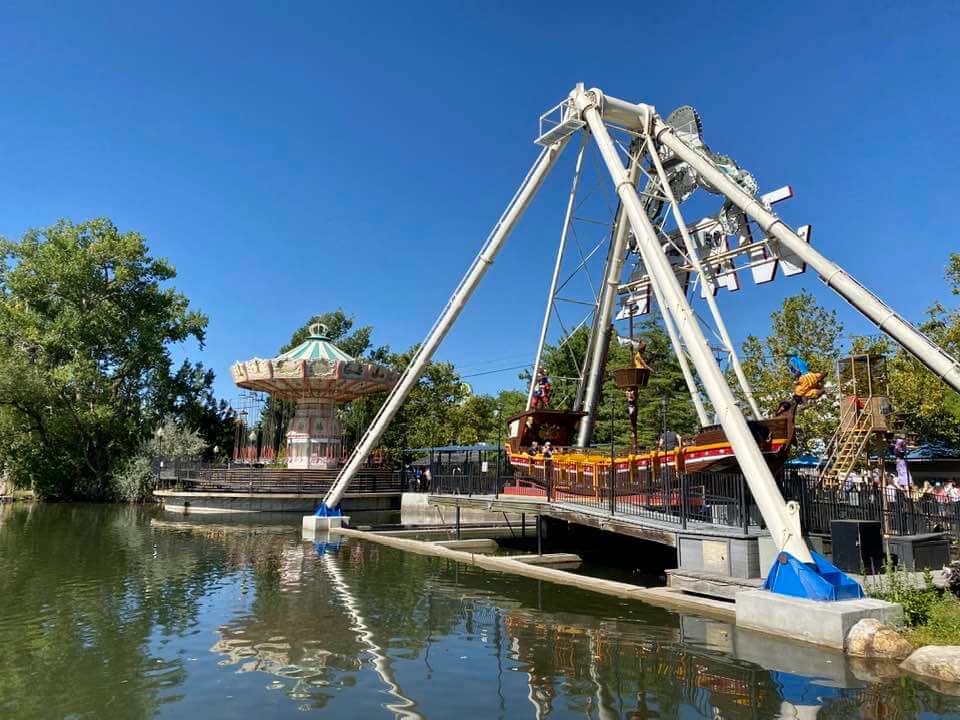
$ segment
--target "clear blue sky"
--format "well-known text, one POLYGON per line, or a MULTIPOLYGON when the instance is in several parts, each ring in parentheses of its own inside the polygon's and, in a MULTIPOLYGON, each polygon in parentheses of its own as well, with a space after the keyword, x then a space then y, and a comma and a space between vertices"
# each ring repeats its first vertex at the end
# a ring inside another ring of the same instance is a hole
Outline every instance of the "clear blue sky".
MULTIPOLYGON (((948 299, 942 273, 948 251, 956 250, 959 5, 952 3, 738 3, 642 4, 540 3, 42 3, 3 4, 0 24, 0 234, 16 238, 28 227, 104 215, 147 236, 153 252, 170 259, 180 272, 176 284, 210 319, 207 347, 187 352, 217 370, 220 395, 234 397, 227 368, 235 359, 272 354, 311 313, 342 307, 376 328, 374 340, 401 349, 421 339, 533 159, 537 117, 581 81, 620 97, 653 103, 663 112, 688 102, 701 110, 709 143, 754 172, 764 190, 791 183, 798 195, 780 210, 788 223, 814 225, 814 243, 909 317, 916 320, 934 299, 948 299)), ((469 369, 497 369, 532 358, 569 177, 571 153, 526 217, 438 355, 469 369)), ((769 313, 783 296, 807 287, 840 312, 854 333, 869 329, 810 275, 719 297, 736 337, 767 329, 769 313)), ((479 391, 517 385, 514 371, 470 379, 479 391)))

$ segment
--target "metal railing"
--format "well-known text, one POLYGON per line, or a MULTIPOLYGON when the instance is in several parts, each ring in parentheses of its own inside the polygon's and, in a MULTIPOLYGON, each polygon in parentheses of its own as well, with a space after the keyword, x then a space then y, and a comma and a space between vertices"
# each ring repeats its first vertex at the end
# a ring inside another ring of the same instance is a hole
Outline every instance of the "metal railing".
MULTIPOLYGON (((339 470, 293 470, 282 468, 239 465, 207 464, 195 458, 156 458, 153 463, 156 489, 207 492, 276 493, 322 495, 330 489, 339 470)), ((402 492, 407 486, 402 472, 383 467, 367 467, 360 469, 350 489, 351 493, 402 492)))
POLYGON ((666 466, 655 472, 616 465, 611 482, 610 465, 582 465, 577 468, 537 460, 525 472, 498 477, 494 474, 434 473, 428 481, 422 481, 422 489, 432 494, 497 496, 544 498, 549 502, 579 506, 625 518, 642 518, 685 528, 693 524, 740 528, 745 534, 758 525, 759 516, 743 476, 738 474, 698 473, 693 474, 679 473, 666 466))
POLYGON ((890 535, 908 535, 947 531, 955 539, 960 538, 960 502, 951 501, 949 497, 927 493, 923 494, 907 492, 890 486, 884 488, 872 483, 860 485, 850 484, 839 487, 823 487, 815 477, 797 473, 784 473, 777 481, 786 500, 795 500, 800 504, 801 524, 805 533, 830 535, 830 523, 834 520, 865 520, 881 522, 884 533, 890 535))
MULTIPOLYGON (((764 523, 742 473, 678 473, 671 467, 663 467, 657 472, 617 464, 611 489, 609 465, 582 465, 576 469, 549 462, 537 461, 521 472, 497 478, 496 474, 434 473, 429 480, 422 480, 419 489, 432 494, 525 497, 535 497, 559 504, 579 506, 613 516, 650 520, 686 529, 692 525, 736 528, 745 534, 765 528, 764 523)), ((869 484, 860 488, 821 487, 816 476, 797 471, 783 471, 776 478, 785 500, 796 500, 800 505, 801 524, 805 533, 829 535, 832 520, 854 519, 880 521, 886 535, 901 535, 946 532, 960 539, 960 503, 932 494, 914 496, 902 491, 869 484)))

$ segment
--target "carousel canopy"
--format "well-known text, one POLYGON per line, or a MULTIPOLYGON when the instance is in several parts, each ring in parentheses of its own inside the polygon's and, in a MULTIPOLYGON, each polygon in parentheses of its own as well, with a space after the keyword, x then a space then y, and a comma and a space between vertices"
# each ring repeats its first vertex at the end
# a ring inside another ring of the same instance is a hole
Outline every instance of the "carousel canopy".
POLYGON ((396 383, 398 376, 392 369, 353 358, 332 343, 323 325, 318 323, 310 326, 310 336, 303 343, 272 359, 256 358, 235 364, 230 370, 235 384, 243 388, 268 393, 284 399, 312 399, 342 402, 373 393, 388 390, 396 383))
POLYGON ((313 333, 316 326, 311 326, 311 335, 301 344, 275 358, 276 361, 291 360, 340 360, 351 363, 354 359, 332 343, 327 335, 321 334, 320 328, 316 328, 317 332, 313 333))

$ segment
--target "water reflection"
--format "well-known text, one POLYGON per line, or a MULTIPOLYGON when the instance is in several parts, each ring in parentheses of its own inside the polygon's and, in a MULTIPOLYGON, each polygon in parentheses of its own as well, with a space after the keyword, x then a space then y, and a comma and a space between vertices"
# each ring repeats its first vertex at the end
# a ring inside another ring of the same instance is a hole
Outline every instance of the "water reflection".
POLYGON ((324 709, 330 717, 740 718, 957 717, 959 702, 909 679, 883 679, 884 668, 853 666, 840 655, 777 644, 762 636, 734 632, 727 624, 676 615, 668 611, 355 542, 321 549, 300 541, 296 519, 275 518, 264 524, 228 522, 218 519, 174 523, 143 509, 63 506, 0 510, 0 717, 236 717, 241 714, 280 718, 324 709))

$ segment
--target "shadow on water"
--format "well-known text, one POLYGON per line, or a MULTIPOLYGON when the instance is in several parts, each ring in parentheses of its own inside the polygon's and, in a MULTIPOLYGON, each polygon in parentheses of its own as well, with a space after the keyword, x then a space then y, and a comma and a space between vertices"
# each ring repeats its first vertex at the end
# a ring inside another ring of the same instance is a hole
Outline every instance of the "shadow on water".
POLYGON ((66 505, 4 507, 0 518, 0 718, 85 717, 292 717, 319 710, 331 717, 575 717, 618 718, 927 717, 957 717, 960 702, 912 680, 866 681, 873 669, 852 667, 839 655, 785 645, 714 622, 683 616, 661 609, 359 542, 324 547, 301 542, 295 520, 286 517, 236 521, 218 518, 178 519, 141 508, 66 505))

